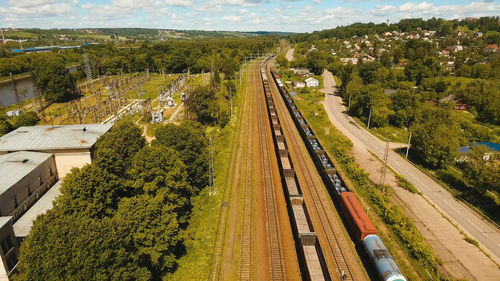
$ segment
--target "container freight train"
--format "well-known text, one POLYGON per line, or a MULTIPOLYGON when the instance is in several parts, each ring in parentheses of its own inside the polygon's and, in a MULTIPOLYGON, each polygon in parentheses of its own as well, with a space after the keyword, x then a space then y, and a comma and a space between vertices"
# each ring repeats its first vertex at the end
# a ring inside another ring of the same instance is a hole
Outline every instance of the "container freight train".
POLYGON ((288 152, 288 148, 274 104, 268 79, 264 69, 261 67, 261 72, 266 102, 276 154, 278 161, 282 182, 287 203, 287 207, 293 231, 298 256, 302 271, 303 280, 320 281, 331 280, 328 272, 327 267, 307 210, 303 200, 301 189, 295 175, 294 167, 288 152))
POLYGON ((395 262, 393 257, 379 238, 375 227, 353 193, 349 191, 325 150, 319 142, 311 128, 303 117, 285 88, 277 73, 272 69, 271 74, 302 138, 329 192, 336 202, 346 222, 349 230, 356 243, 362 246, 372 264, 374 269, 381 280, 388 281, 406 281, 399 268, 395 262))

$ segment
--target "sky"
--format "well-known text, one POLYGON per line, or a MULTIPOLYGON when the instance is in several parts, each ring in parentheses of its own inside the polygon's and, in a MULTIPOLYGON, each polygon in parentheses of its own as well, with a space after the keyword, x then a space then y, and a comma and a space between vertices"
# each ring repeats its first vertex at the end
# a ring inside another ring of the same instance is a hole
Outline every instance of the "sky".
POLYGON ((359 22, 396 22, 404 18, 425 18, 438 17, 448 19, 485 16, 500 16, 500 4, 495 0, 476 0, 472 1, 456 0, 328 0, 0 0, 0 27, 37 28, 86 28, 109 27, 136 27, 166 29, 197 30, 309 32, 359 22))

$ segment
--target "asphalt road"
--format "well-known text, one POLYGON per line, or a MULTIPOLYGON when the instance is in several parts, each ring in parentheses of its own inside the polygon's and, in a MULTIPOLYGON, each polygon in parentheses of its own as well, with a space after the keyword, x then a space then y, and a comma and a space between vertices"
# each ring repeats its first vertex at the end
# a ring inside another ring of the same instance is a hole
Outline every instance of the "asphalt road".
MULTIPOLYGON (((465 204, 455 199, 450 193, 428 176, 398 154, 390 150, 388 160, 388 164, 391 168, 411 182, 426 197, 470 236, 479 241, 482 247, 496 257, 497 260, 500 259, 500 230, 493 224, 486 220, 465 204)), ((336 85, 332 75, 329 71, 323 74, 325 87, 327 92, 327 102, 334 111, 328 114, 331 122, 349 138, 355 140, 365 145, 367 149, 376 154, 380 159, 384 159, 385 147, 386 143, 375 137, 362 127, 355 123, 353 119, 345 113, 346 108, 343 105, 340 97, 336 95, 336 85)))

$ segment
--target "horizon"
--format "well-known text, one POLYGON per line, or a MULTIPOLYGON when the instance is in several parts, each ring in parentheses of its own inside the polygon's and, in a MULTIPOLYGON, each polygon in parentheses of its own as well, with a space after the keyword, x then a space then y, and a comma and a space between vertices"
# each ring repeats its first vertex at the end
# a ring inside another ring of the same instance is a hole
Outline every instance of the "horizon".
POLYGON ((471 2, 462 0, 425 1, 405 0, 337 0, 333 1, 319 0, 140 0, 38 0, 34 1, 22 0, 0 0, 0 21, 4 24, 4 28, 77 29, 121 28, 139 28, 169 30, 187 30, 233 32, 291 32, 296 33, 311 32, 343 26, 358 22, 366 23, 371 22, 376 24, 389 22, 396 23, 402 19, 411 18, 428 19, 434 17, 449 20, 469 17, 496 16, 500 15, 500 4, 495 0, 479 0, 471 2))

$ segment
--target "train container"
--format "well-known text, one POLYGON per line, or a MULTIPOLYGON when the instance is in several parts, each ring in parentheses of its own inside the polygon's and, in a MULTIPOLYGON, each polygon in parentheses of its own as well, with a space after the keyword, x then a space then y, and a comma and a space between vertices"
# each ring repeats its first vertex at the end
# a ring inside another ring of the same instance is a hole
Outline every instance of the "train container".
POLYGON ((362 244, 380 279, 386 281, 406 281, 405 277, 402 274, 393 257, 387 249, 383 243, 377 235, 367 235, 362 242, 362 244))
POLYGON ((276 145, 277 143, 278 150, 287 150, 285 139, 283 135, 278 135, 280 136, 275 136, 276 140, 276 145))
POLYGON ((314 231, 309 219, 307 213, 303 200, 302 196, 296 196, 290 198, 295 221, 296 223, 299 235, 300 237, 300 234, 306 234, 310 233, 314 231))
POLYGON ((276 124, 274 125, 273 126, 273 131, 275 136, 282 136, 283 134, 281 129, 281 125, 280 124, 276 124))
POLYGON ((290 170, 283 170, 284 182, 287 188, 287 191, 289 197, 297 196, 301 195, 301 190, 300 190, 294 170, 288 169, 290 170))
POLYGON ((279 154, 282 167, 283 170, 292 169, 291 162, 289 157, 289 153, 288 150, 279 150, 279 154))
POLYGON ((361 243, 366 236, 370 235, 377 234, 377 230, 353 193, 349 192, 344 192, 340 193, 340 200, 342 212, 348 224, 352 234, 357 243, 361 243))

